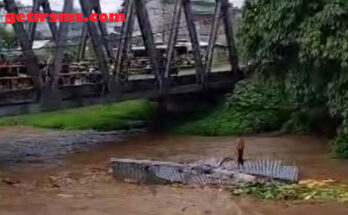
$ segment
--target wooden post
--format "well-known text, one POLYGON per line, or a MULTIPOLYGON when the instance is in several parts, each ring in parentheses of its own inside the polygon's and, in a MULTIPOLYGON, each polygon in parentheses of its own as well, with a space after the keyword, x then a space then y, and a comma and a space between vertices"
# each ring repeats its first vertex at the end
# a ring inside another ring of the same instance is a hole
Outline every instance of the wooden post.
MULTIPOLYGON (((61 70, 63 58, 64 56, 64 52, 66 49, 65 47, 67 43, 67 37, 69 29, 69 22, 62 22, 61 24, 60 22, 56 43, 56 47, 54 60, 52 73, 51 88, 53 89, 57 89, 58 87, 59 75, 61 70)), ((64 4, 63 13, 72 13, 73 7, 73 0, 64 0, 64 4)))
POLYGON ((196 75, 197 83, 199 83, 203 84, 205 80, 204 81, 205 78, 203 69, 202 58, 200 48, 199 40, 195 26, 194 19, 192 14, 192 10, 190 0, 183 0, 183 7, 189 32, 190 37, 192 46, 192 51, 193 51, 196 69, 196 75))
POLYGON ((86 23, 84 23, 83 26, 81 36, 81 38, 78 51, 78 59, 79 61, 84 59, 85 58, 85 54, 87 42, 89 36, 88 33, 88 28, 86 23))
POLYGON ((125 11, 126 19, 122 26, 121 32, 120 39, 117 52, 115 66, 115 72, 116 78, 118 81, 122 81, 124 70, 123 72, 123 67, 127 54, 127 50, 129 46, 130 40, 132 36, 133 28, 135 20, 134 11, 135 13, 134 1, 132 0, 126 0, 125 5, 126 10, 125 11))
POLYGON ((167 54, 165 70, 164 75, 166 82, 170 81, 167 79, 170 77, 171 67, 171 63, 172 63, 175 51, 175 46, 177 38, 178 32, 180 26, 180 22, 182 5, 182 0, 176 0, 176 1, 173 18, 171 26, 169 38, 167 48, 167 54))
POLYGON ((161 68, 159 62, 159 57, 157 51, 153 33, 147 10, 145 5, 145 1, 143 0, 132 0, 135 2, 135 6, 137 14, 138 20, 144 43, 146 50, 150 59, 151 64, 156 76, 157 83, 158 83, 159 93, 160 97, 163 93, 163 73, 161 72, 161 68))
MULTIPOLYGON (((34 85, 34 88, 39 91, 41 89, 42 83, 40 77, 40 69, 38 61, 32 49, 32 47, 22 23, 20 22, 15 22, 13 25, 14 30, 24 56, 26 59, 28 74, 32 77, 34 85)), ((15 0, 4 0, 5 6, 6 9, 8 13, 13 13, 18 14, 18 9, 14 1, 15 0)))
POLYGON ((211 71, 212 64, 214 52, 215 44, 217 39, 219 27, 219 23, 220 21, 222 4, 221 3, 219 0, 216 0, 216 4, 214 17, 210 32, 209 41, 206 53, 205 59, 204 74, 205 76, 209 74, 211 71))
MULTIPOLYGON (((55 22, 49 22, 48 20, 48 24, 53 37, 54 41, 57 41, 58 29, 58 28, 55 22)), ((51 14, 52 12, 52 10, 48 1, 49 0, 42 0, 42 6, 44 10, 45 13, 51 14)))
MULTIPOLYGON (((104 88, 103 93, 108 93, 109 91, 109 75, 110 77, 106 51, 100 44, 103 44, 103 41, 97 27, 94 22, 88 21, 87 24, 90 37, 94 48, 95 54, 99 62, 99 66, 103 76, 104 88)), ((92 11, 92 8, 89 2, 89 1, 84 0, 80 0, 80 3, 84 16, 89 18, 92 11)))
POLYGON ((240 70, 239 67, 239 63, 238 52, 235 43, 233 27, 232 19, 231 6, 231 5, 228 0, 218 0, 222 2, 222 12, 225 29, 225 32, 229 50, 229 58, 232 68, 232 72, 238 76, 242 75, 240 70))
MULTIPOLYGON (((29 23, 28 34, 29 40, 31 44, 32 44, 35 38, 35 34, 37 23, 38 22, 31 22, 29 23)), ((38 11, 39 11, 40 5, 41 0, 33 0, 33 5, 32 12, 33 14, 38 11)))

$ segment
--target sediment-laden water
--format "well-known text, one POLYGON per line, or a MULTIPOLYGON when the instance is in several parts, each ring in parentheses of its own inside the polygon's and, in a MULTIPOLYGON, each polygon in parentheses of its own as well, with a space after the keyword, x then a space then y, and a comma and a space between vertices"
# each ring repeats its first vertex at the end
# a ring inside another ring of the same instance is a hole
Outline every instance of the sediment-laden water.
MULTIPOLYGON (((0 185, 0 215, 30 215, 34 214, 45 215, 58 215, 62 214, 77 215, 91 214, 96 215, 116 214, 133 215, 172 215, 176 214, 191 215, 195 214, 202 215, 210 214, 215 215, 276 215, 282 214, 291 215, 306 214, 325 215, 339 215, 348 214, 348 205, 329 202, 298 202, 264 201, 241 197, 232 197, 228 191, 212 188, 191 188, 179 186, 148 186, 132 184, 116 181, 112 177, 110 170, 109 161, 111 157, 149 159, 180 162, 194 161, 211 157, 234 156, 234 150, 233 137, 205 137, 177 136, 163 133, 115 132, 100 133, 92 131, 74 132, 14 127, 14 128, 0 128, 0 179, 5 179, 0 185)), ((342 181, 348 181, 348 161, 330 159, 328 151, 328 140, 322 137, 310 136, 284 136, 280 137, 246 137, 246 159, 280 159, 300 166, 301 179, 332 179, 342 181)))

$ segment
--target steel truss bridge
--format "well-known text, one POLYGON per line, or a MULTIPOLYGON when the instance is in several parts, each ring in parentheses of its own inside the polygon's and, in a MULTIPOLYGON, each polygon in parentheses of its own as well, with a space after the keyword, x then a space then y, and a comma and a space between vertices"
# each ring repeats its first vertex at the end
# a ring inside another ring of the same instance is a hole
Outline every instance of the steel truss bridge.
MULTIPOLYGON (((68 74, 62 73, 62 68, 67 65, 63 60, 68 38, 69 28, 69 22, 62 22, 58 27, 57 23, 48 22, 55 43, 54 56, 51 65, 41 66, 33 48, 33 43, 37 23, 29 23, 29 27, 25 28, 23 22, 14 22, 13 26, 25 63, 20 65, 0 65, 0 70, 20 71, 25 68, 27 76, 5 77, 1 76, 0 81, 12 85, 16 85, 20 87, 0 90, 0 115, 4 115, 48 109, 57 109, 72 106, 93 104, 134 98, 153 97, 164 98, 169 95, 199 92, 214 89, 227 89, 233 87, 234 83, 242 77, 242 73, 238 65, 238 56, 235 44, 231 10, 231 6, 228 0, 216 0, 214 15, 211 17, 212 21, 209 42, 204 55, 201 49, 192 11, 191 0, 176 0, 172 18, 164 62, 162 64, 155 42, 154 34, 146 5, 146 0, 125 0, 124 7, 125 21, 122 26, 121 35, 118 40, 118 47, 116 56, 114 56, 105 36, 107 35, 105 23, 101 22, 85 22, 81 37, 81 44, 85 44, 89 36, 95 55, 95 62, 97 70, 93 83, 82 83, 78 85, 60 84, 64 77, 70 75, 90 77, 89 71, 77 72, 73 69, 75 65, 70 65, 68 74), (128 54, 136 18, 138 22, 142 38, 151 69, 150 73, 132 76, 127 68, 128 54), (195 64, 194 69, 174 74, 173 69, 174 54, 182 15, 185 18, 195 64), (230 69, 212 71, 213 56, 218 34, 219 27, 224 27, 228 48, 230 69), (224 26, 219 26, 221 22, 224 26)), ((90 17, 91 13, 102 13, 99 0, 79 0, 84 17, 90 17)), ((48 13, 52 12, 49 0, 33 0, 32 12, 41 11, 48 13)), ((4 0, 0 5, 9 13, 18 13, 19 9, 14 0, 4 0)), ((73 13, 73 0, 64 0, 63 13, 73 13)))

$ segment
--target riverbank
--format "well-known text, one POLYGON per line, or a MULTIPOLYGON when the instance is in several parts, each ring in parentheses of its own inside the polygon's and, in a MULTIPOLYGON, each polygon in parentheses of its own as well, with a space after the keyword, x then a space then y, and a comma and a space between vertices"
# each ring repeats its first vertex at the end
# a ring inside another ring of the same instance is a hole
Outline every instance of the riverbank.
POLYGON ((4 117, 0 118, 0 126, 12 126, 16 125, 37 127, 42 128, 60 129, 69 130, 100 130, 105 131, 127 129, 134 127, 139 121, 143 121, 150 120, 154 112, 154 104, 146 100, 135 100, 129 101, 108 104, 62 110, 57 111, 8 117, 4 117))
POLYGON ((48 169, 60 166, 66 156, 90 151, 110 142, 120 142, 122 141, 144 133, 145 131, 141 129, 137 129, 113 131, 75 130, 73 131, 53 129, 47 129, 19 126, 12 126, 8 127, 0 127, 0 169, 8 171, 20 169, 24 168, 30 171, 48 169))

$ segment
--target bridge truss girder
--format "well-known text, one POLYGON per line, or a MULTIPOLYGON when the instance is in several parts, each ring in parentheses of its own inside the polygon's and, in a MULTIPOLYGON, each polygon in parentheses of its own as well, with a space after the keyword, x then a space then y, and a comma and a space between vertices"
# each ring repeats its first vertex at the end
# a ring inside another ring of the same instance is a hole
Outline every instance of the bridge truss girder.
POLYGON ((155 45, 153 41, 153 35, 150 24, 147 24, 149 19, 144 5, 143 0, 126 0, 125 6, 126 20, 122 27, 122 36, 120 40, 116 61, 116 76, 120 79, 123 77, 127 77, 122 67, 127 60, 127 50, 129 49, 130 37, 131 37, 134 23, 133 13, 137 14, 146 49, 156 73, 160 89, 168 90, 170 83, 170 75, 171 67, 174 56, 175 47, 178 33, 180 26, 181 13, 184 12, 190 39, 192 46, 195 63, 196 75, 196 83, 204 85, 206 77, 211 71, 213 55, 219 27, 220 20, 223 20, 226 38, 228 42, 229 60, 234 74, 240 75, 238 63, 238 53, 235 45, 232 20, 232 16, 230 8, 231 4, 226 0, 216 0, 216 4, 215 13, 213 17, 213 23, 211 28, 208 49, 204 57, 205 61, 203 65, 201 50, 197 31, 196 29, 190 0, 176 0, 174 12, 167 47, 166 66, 160 70, 162 71, 157 71, 156 67, 158 67, 155 62, 159 62, 158 56, 155 45), (137 6, 138 10, 133 9, 137 6))
MULTIPOLYGON (((103 86, 102 94, 110 94, 110 89, 111 79, 115 78, 120 85, 127 80, 128 75, 123 67, 124 63, 128 61, 127 54, 130 50, 133 28, 136 16, 138 21, 147 54, 148 54, 153 71, 156 77, 156 85, 160 96, 166 94, 170 87, 170 74, 178 32, 180 27, 180 20, 183 11, 185 16, 195 62, 196 79, 196 83, 204 87, 207 77, 211 70, 213 55, 219 27, 220 20, 222 19, 228 44, 229 58, 232 68, 232 72, 239 75, 238 60, 238 53, 235 45, 230 6, 229 0, 216 0, 216 6, 211 29, 209 42, 206 54, 202 56, 202 54, 191 6, 191 0, 176 0, 167 48, 166 62, 164 68, 160 64, 160 58, 157 50, 145 0, 126 0, 125 8, 126 20, 122 26, 122 32, 115 61, 115 71, 109 72, 113 57, 112 51, 106 38, 107 33, 105 24, 101 22, 94 23, 90 21, 85 23, 79 50, 79 59, 81 59, 86 45, 87 37, 91 40, 103 79, 103 86), (202 57, 205 59, 203 64, 202 57)), ((44 86, 40 77, 40 70, 37 58, 32 48, 32 43, 34 38, 36 27, 35 23, 30 24, 28 32, 26 32, 21 22, 15 22, 13 26, 25 58, 27 59, 28 69, 29 74, 33 77, 35 87, 39 92, 44 86)), ((54 62, 52 72, 52 80, 48 83, 49 88, 57 90, 58 86, 59 73, 62 66, 63 55, 66 44, 69 25, 67 22, 60 23, 59 29, 55 23, 49 22, 49 26, 57 46, 55 52, 54 62)), ((84 17, 89 17, 92 12, 101 13, 100 0, 79 0, 83 13, 84 17)), ((39 11, 40 6, 47 14, 52 11, 50 5, 49 0, 33 0, 33 12, 39 11)), ((6 11, 13 13, 19 13, 14 0, 4 0, 6 11)), ((64 0, 64 12, 68 12, 72 11, 72 0, 64 0)))

